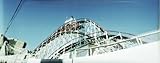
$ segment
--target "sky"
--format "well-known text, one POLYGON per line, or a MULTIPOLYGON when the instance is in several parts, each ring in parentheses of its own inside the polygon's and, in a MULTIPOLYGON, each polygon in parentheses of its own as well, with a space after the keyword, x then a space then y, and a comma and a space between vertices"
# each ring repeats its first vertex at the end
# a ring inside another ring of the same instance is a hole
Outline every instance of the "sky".
MULTIPOLYGON (((27 42, 27 49, 33 50, 35 48, 45 39, 60 26, 61 26, 68 17, 73 16, 78 19, 79 18, 88 18, 94 21, 106 30, 111 30, 125 32, 137 35, 146 32, 152 31, 157 29, 158 25, 158 0, 25 0, 22 6, 22 7, 13 22, 13 23, 5 36, 14 38, 27 42)), ((11 18, 20 0, 3 0, 3 3, 1 0, 0 10, 3 10, 0 12, 1 28, 2 29, 2 24, 4 30, 2 30, 0 32, 3 33, 7 26, 7 24, 11 18)))
POLYGON ((0 0, 0 35, 3 31, 3 2, 4 1, 0 0))

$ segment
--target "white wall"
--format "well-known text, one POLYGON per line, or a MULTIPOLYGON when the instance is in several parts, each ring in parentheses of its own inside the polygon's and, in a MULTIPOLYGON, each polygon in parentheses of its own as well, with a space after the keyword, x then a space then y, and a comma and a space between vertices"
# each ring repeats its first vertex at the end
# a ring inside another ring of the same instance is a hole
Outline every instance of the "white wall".
POLYGON ((93 56, 87 57, 74 58, 73 61, 70 59, 64 59, 63 62, 66 63, 73 63, 71 62, 76 63, 160 63, 160 41, 156 42, 155 42, 139 46, 137 46, 135 47, 122 50, 110 53, 93 56))

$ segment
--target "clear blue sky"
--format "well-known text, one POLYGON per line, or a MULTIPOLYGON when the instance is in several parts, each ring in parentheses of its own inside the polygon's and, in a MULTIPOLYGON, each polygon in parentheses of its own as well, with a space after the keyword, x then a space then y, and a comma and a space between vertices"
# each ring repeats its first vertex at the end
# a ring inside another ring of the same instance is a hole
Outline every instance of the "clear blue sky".
MULTIPOLYGON (((126 32, 134 34, 138 34, 149 31, 156 30, 158 25, 158 0, 26 0, 17 16, 14 21, 6 36, 11 37, 22 40, 27 42, 27 48, 31 50, 35 48, 39 44, 54 31, 61 25, 63 24, 66 19, 66 17, 73 16, 76 18, 89 18, 97 23, 105 29, 108 30, 112 30, 126 32)), ((3 5, 3 9, 4 13, 3 18, 4 16, 4 28, 5 28, 10 19, 13 14, 13 12, 18 4, 19 0, 4 0, 3 5)))
POLYGON ((4 32, 3 31, 3 2, 4 1, 0 0, 0 33, 4 32))

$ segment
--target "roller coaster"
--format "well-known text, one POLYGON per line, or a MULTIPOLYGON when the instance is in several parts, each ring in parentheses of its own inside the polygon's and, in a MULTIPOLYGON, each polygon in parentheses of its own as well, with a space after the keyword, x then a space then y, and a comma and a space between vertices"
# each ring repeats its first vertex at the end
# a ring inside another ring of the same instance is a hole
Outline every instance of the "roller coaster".
POLYGON ((46 39, 35 49, 33 53, 34 53, 36 58, 53 59, 57 59, 62 58, 60 59, 66 58, 81 57, 85 56, 96 55, 111 52, 127 48, 141 44, 146 42, 144 42, 139 39, 137 39, 123 43, 111 44, 116 42, 126 40, 124 39, 129 39, 134 36, 133 34, 129 34, 129 33, 113 31, 107 30, 107 31, 105 30, 93 21, 86 18, 75 19, 74 17, 69 18, 71 19, 66 20, 64 24, 61 26, 46 39), (137 42, 138 40, 138 44, 137 42), (110 44, 112 45, 109 45, 110 44))
MULTIPOLYGON (((73 17, 69 18, 71 19, 66 20, 64 24, 61 26, 43 41, 32 51, 25 49, 26 43, 22 41, 5 37, 3 34, 0 37, 0 62, 5 63, 5 62, 10 63, 42 63, 48 62, 63 63, 105 63, 110 62, 110 60, 114 62, 114 63, 118 63, 120 62, 115 62, 113 61, 119 61, 115 58, 121 59, 125 63, 127 58, 131 57, 133 59, 129 62, 136 61, 138 61, 138 63, 142 63, 146 62, 144 59, 144 61, 133 58, 135 57, 139 58, 138 57, 146 59, 151 58, 147 56, 153 56, 158 63, 156 56, 160 55, 154 51, 158 50, 154 50, 157 46, 157 42, 159 45, 160 30, 158 30, 151 32, 138 35, 134 35, 129 33, 109 30, 105 30, 99 25, 94 21, 87 18, 84 18, 76 19, 73 17), (137 50, 138 50, 143 53, 138 53, 141 55, 137 55, 133 56, 137 50), (152 43, 150 42, 155 42, 156 44, 155 44, 143 45, 145 44, 152 43), (115 55, 121 56, 123 57, 115 57, 115 55), (143 54, 148 58, 144 58, 143 54), (145 46, 149 49, 146 50, 145 46), (139 45, 139 48, 135 47, 139 45), (111 52, 117 52, 112 54, 111 52), (103 58, 108 58, 107 60, 103 58), (143 51, 146 51, 145 54, 143 51), (126 58, 125 56, 121 55, 126 55, 126 58), (132 48, 134 47, 135 49, 132 48), (124 54, 121 53, 123 52, 124 54), (87 58, 88 60, 85 59, 87 58)), ((150 61, 154 63, 154 60, 150 61)))

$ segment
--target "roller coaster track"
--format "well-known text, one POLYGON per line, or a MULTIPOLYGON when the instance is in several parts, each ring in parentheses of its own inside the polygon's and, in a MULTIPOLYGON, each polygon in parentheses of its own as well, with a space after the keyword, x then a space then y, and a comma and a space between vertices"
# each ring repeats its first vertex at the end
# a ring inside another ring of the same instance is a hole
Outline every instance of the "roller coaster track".
POLYGON ((133 46, 139 45, 135 42, 138 41, 140 42, 138 43, 146 43, 138 39, 137 39, 123 43, 119 43, 111 45, 103 46, 104 47, 94 48, 95 47, 96 47, 108 44, 115 43, 119 41, 125 40, 130 38, 134 36, 135 35, 123 32, 113 31, 109 30, 107 31, 102 28, 97 24, 93 21, 85 18, 80 18, 82 19, 73 19, 67 22, 61 26, 46 39, 36 48, 33 52, 37 58, 57 59, 68 53, 69 53, 68 58, 72 58, 74 56, 79 57, 85 55, 95 55, 104 53, 111 52, 119 50, 133 46), (84 51, 88 52, 86 54, 84 53, 80 53, 84 51), (74 52, 76 51, 77 53, 74 52))
MULTIPOLYGON (((18 48, 11 45, 10 42, 4 41, 4 42, 3 46, 4 46, 11 50, 13 50, 17 53, 15 55, 11 55, 1 56, 0 59, 1 62, 14 63, 33 63, 34 60, 39 61, 36 63, 45 62, 57 62, 57 59, 60 63, 64 62, 65 63, 74 63, 78 62, 82 63, 85 61, 80 61, 86 59, 91 59, 84 62, 95 62, 95 63, 99 62, 103 62, 105 63, 109 61, 110 60, 106 60, 106 58, 110 58, 114 59, 118 57, 112 57, 116 55, 122 56, 121 55, 123 52, 125 56, 126 51, 128 52, 128 50, 130 51, 131 56, 127 56, 127 58, 130 57, 142 57, 145 61, 143 54, 144 52, 145 51, 146 56, 145 57, 148 55, 156 57, 160 54, 154 55, 150 54, 152 53, 156 54, 154 48, 158 47, 160 45, 156 46, 156 45, 160 40, 160 30, 153 31, 151 32, 145 33, 135 36, 135 35, 124 32, 121 32, 109 30, 105 30, 93 21, 85 18, 81 18, 83 19, 74 19, 66 22, 61 26, 46 39, 42 42, 41 43, 38 47, 33 50, 35 51, 29 51, 26 49, 22 48, 18 48), (137 52, 141 51, 142 53, 138 55, 134 56, 135 52, 139 51, 137 52), (147 43, 152 43, 150 42, 154 42, 156 43, 149 44, 147 43), (148 49, 147 49, 144 47, 142 46, 147 46, 148 49), (149 51, 152 49, 154 51, 149 51), (111 52, 116 52, 114 53, 109 53, 111 52), (135 51, 131 51, 131 50, 132 49, 135 51), (134 47, 136 48, 132 48, 130 47, 134 47), (126 49, 125 51, 122 49, 126 49), (147 50, 145 50, 143 51, 143 49, 145 49, 147 50), (142 44, 146 44, 147 45, 144 45, 142 44), (135 46, 140 46, 138 47, 135 46), (128 48, 130 48, 130 49, 127 49, 128 48), (117 50, 122 50, 120 51, 117 50), (76 57, 81 57, 79 58, 76 57), (153 44, 153 48, 152 46, 153 44)), ((126 58, 124 57, 119 57, 119 59, 123 59, 122 58, 126 60, 126 58)), ((137 58, 132 58, 133 61, 137 60, 137 58)), ((140 59, 138 63, 142 63, 140 59)), ((5 50, 4 47, 2 47, 2 50, 5 50)), ((7 40, 9 39, 5 38, 3 39, 7 40)))

